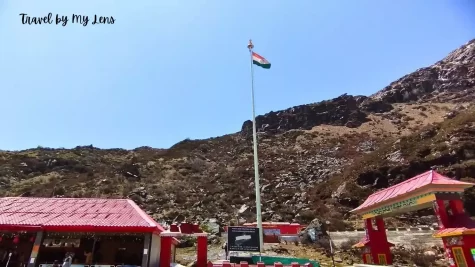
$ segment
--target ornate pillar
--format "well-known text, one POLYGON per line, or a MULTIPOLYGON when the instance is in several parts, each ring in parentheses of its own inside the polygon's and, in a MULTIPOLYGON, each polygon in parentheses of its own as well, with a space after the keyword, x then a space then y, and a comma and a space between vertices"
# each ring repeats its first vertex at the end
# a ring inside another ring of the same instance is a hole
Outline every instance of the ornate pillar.
POLYGON ((368 253, 363 252, 363 261, 366 263, 371 264, 370 261, 372 261, 372 264, 389 265, 392 263, 392 258, 390 250, 390 245, 387 239, 386 231, 383 218, 370 218, 365 220, 366 236, 369 243, 365 249, 369 249, 371 257, 370 259, 368 253), (373 219, 375 222, 378 229, 374 229, 373 224, 373 219))
POLYGON ((208 252, 207 244, 208 240, 207 239, 208 234, 206 233, 197 233, 193 234, 197 237, 197 262, 196 266, 199 267, 206 267, 207 265, 207 250, 208 252))
MULTIPOLYGON (((369 245, 363 249, 368 250, 370 250, 365 252, 371 252, 369 253, 363 253, 363 259, 364 263, 371 264, 375 263, 375 256, 373 252, 373 247, 374 247, 371 242, 369 245), (372 256, 370 258, 367 256, 368 254, 372 256)), ((372 218, 369 218, 364 220, 365 228, 366 240, 368 240, 370 242, 375 238, 372 238, 374 230, 372 223, 372 218)))
POLYGON ((160 236, 160 243, 161 241, 160 248, 160 254, 159 267, 170 267, 171 261, 171 256, 172 250, 171 252, 172 242, 172 235, 165 233, 161 233, 160 236))
POLYGON ((439 227, 440 229, 444 229, 447 227, 448 223, 448 216, 444 201, 445 200, 436 199, 433 204, 435 213, 438 220, 439 227))
MULTIPOLYGON (((438 199, 433 202, 433 205, 434 211, 438 220, 439 228, 441 230, 446 229, 448 226, 448 216, 444 200, 438 199)), ((442 239, 444 246, 445 255, 448 260, 449 264, 450 267, 456 267, 453 255, 451 250, 447 244, 445 238, 442 238, 442 239)))
POLYGON ((388 264, 388 265, 392 264, 392 257, 389 244, 387 238, 387 237, 384 220, 383 218, 375 218, 376 222, 378 234, 378 239, 379 243, 374 245, 378 247, 378 254, 380 254, 384 254, 386 259, 386 261, 384 262, 380 262, 380 260, 379 255, 378 256, 377 262, 380 264, 388 264))

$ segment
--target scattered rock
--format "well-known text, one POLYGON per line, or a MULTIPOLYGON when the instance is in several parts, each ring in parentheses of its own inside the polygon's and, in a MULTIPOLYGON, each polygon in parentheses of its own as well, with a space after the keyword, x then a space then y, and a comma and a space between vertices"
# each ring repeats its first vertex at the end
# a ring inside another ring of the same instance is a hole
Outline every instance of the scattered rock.
MULTIPOLYGON (((442 173, 457 179, 475 176, 475 170, 471 161, 475 158, 475 113, 468 103, 475 103, 475 39, 432 66, 420 69, 399 79, 370 97, 345 95, 329 100, 268 113, 257 117, 259 148, 259 171, 262 187, 261 197, 264 221, 272 220, 307 223, 317 215, 322 220, 339 221, 341 228, 348 227, 345 221, 350 210, 360 204, 370 193, 402 181, 429 169, 436 168, 442 173), (423 111, 430 118, 433 109, 447 114, 444 122, 429 126, 419 131, 410 127, 411 117, 401 112, 409 103, 418 113, 423 111), (380 137, 371 136, 365 129, 369 123, 383 123, 383 118, 389 129, 383 127, 380 137), (321 126, 316 133, 314 126, 321 126)), ((79 146, 73 149, 56 149, 41 147, 20 151, 0 151, 0 196, 81 197, 130 197, 155 219, 169 223, 184 220, 209 223, 213 233, 231 221, 250 222, 255 221, 254 171, 251 121, 245 121, 239 133, 201 140, 184 139, 168 149, 141 147, 133 150, 117 149, 100 149, 93 146, 79 146)), ((475 191, 468 190, 464 195, 467 213, 475 214, 475 191)), ((409 216, 398 220, 405 223, 432 222, 426 218, 409 216)), ((306 231, 307 239, 316 234, 315 227, 306 231)))

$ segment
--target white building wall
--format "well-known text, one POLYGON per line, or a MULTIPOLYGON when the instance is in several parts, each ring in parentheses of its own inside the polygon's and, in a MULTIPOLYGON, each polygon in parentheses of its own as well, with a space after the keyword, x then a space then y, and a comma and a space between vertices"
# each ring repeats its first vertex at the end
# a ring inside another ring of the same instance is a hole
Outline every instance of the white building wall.
POLYGON ((150 249, 150 254, 149 267, 157 267, 159 266, 160 252, 160 236, 157 234, 152 234, 150 249))

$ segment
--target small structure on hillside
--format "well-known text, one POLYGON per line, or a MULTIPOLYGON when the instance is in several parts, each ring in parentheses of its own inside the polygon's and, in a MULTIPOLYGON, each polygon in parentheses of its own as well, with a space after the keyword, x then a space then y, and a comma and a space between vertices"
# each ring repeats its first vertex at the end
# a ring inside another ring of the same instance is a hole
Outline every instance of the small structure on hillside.
POLYGON ((431 170, 398 184, 377 192, 369 196, 364 203, 351 211, 362 216, 365 222, 366 237, 354 247, 364 248, 363 261, 369 264, 391 265, 392 261, 390 250, 391 243, 387 241, 386 231, 383 218, 393 216, 397 214, 426 208, 433 207, 438 219, 440 230, 433 236, 442 238, 445 249, 445 253, 451 267, 475 267, 475 224, 464 211, 461 195, 465 189, 472 187, 474 184, 459 181, 451 179, 431 170))
POLYGON ((169 251, 174 237, 192 236, 197 238, 197 254, 196 267, 206 267, 208 263, 207 256, 208 246, 208 233, 202 231, 198 224, 184 223, 178 224, 171 224, 169 230, 165 232, 161 233, 162 243, 165 249, 162 249, 161 254, 159 267, 169 267, 171 262, 173 261, 171 257, 175 255, 175 252, 169 251))
POLYGON ((62 263, 67 256, 71 256, 71 260, 74 267, 108 265, 106 266, 126 265, 146 267, 151 266, 157 267, 163 258, 167 259, 178 243, 177 239, 168 239, 161 236, 166 231, 135 204, 132 200, 124 199, 92 199, 7 197, 0 199, 0 255, 6 255, 8 262, 8 266, 49 267, 56 262, 62 263))

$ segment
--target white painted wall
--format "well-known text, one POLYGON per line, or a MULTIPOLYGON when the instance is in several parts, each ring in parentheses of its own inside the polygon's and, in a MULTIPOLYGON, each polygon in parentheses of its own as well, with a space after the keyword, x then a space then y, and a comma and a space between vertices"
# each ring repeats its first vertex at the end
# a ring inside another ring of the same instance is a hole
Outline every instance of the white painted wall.
POLYGON ((149 267, 157 267, 159 266, 160 250, 160 236, 157 234, 152 234, 150 249, 150 254, 149 267))

